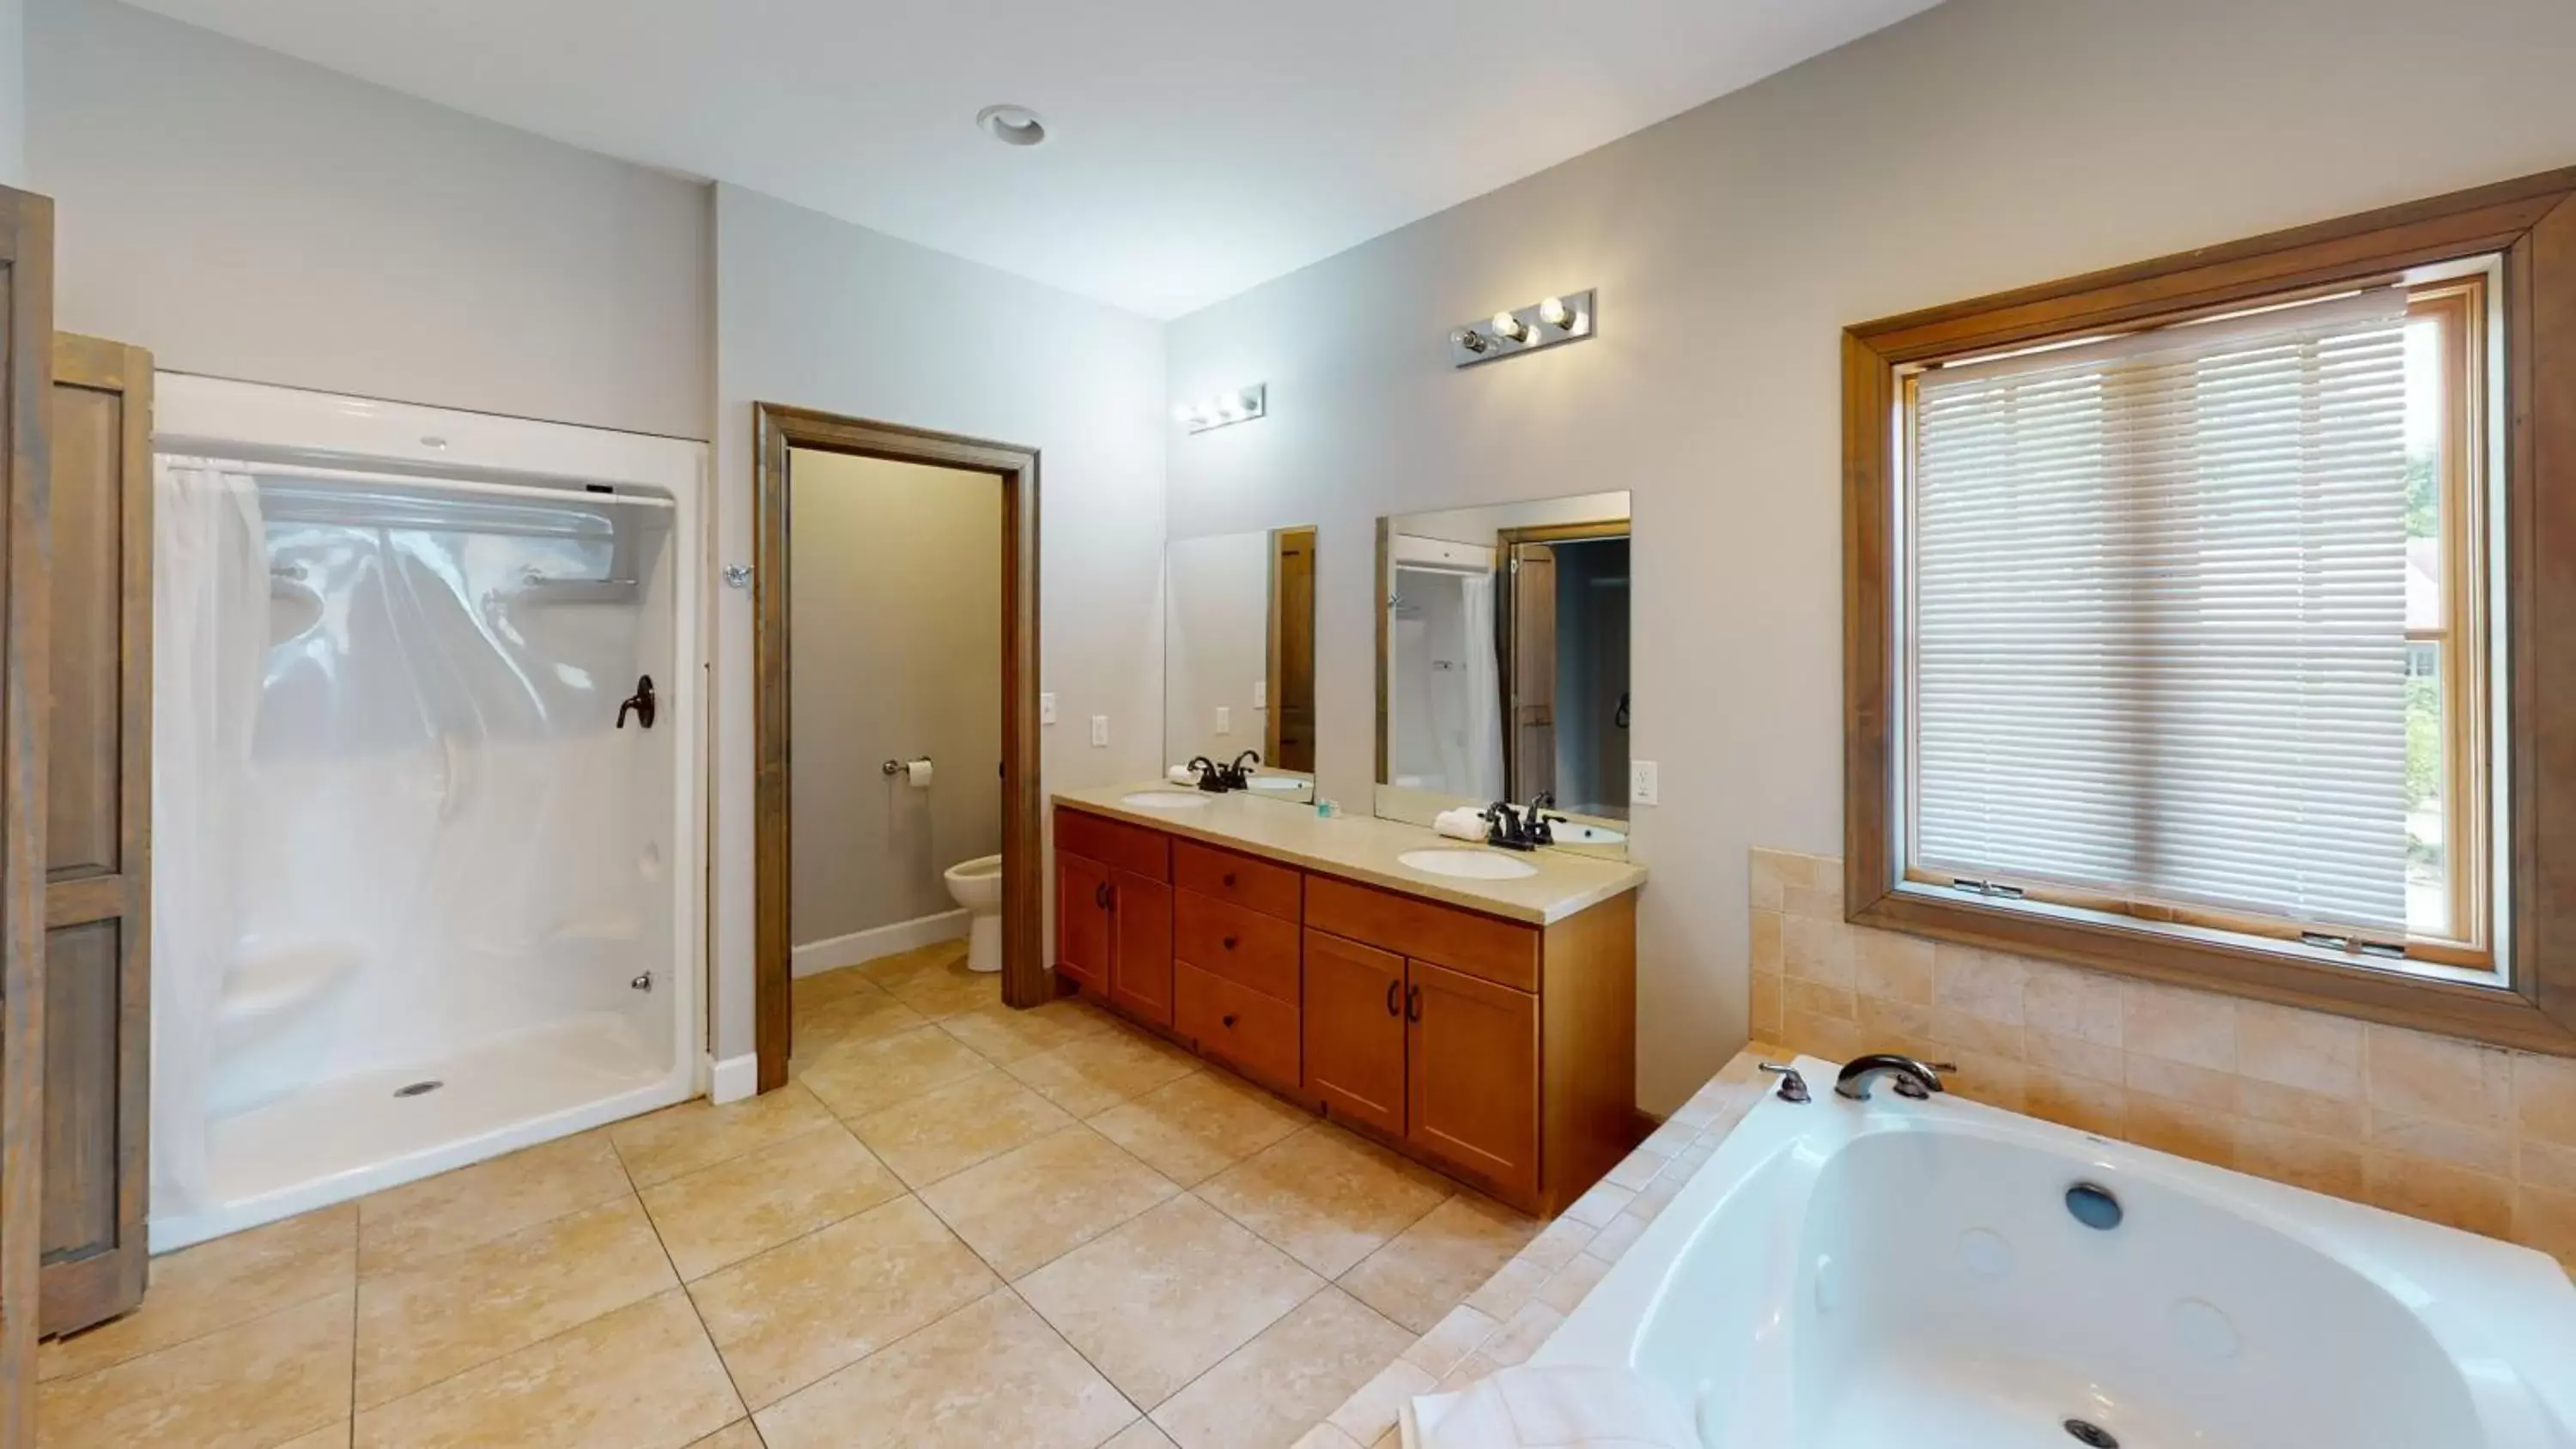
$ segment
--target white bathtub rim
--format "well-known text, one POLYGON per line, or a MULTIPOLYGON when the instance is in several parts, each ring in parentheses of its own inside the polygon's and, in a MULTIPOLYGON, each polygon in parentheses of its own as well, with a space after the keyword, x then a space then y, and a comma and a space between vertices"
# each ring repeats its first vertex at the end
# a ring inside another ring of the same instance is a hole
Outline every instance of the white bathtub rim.
MULTIPOLYGON (((1802 1212, 1827 1155, 1810 1151, 1793 1163, 1772 1160, 1822 1138, 1836 1146, 1864 1134, 1939 1129, 2055 1149, 2071 1136, 2089 1145, 2105 1169, 2217 1204, 2343 1263, 2404 1305, 2457 1365, 2482 1418, 2493 1428, 2515 1428, 2544 1411, 2566 1427, 2531 1424, 2528 1443, 2576 1443, 2557 1435, 2576 1434, 2576 1350, 2559 1349, 2571 1361, 2547 1368, 2553 1346, 2576 1345, 2576 1289, 2555 1260, 2533 1250, 1949 1096, 1914 1103, 1887 1092, 1867 1103, 1853 1103, 1828 1091, 1840 1064, 1800 1055, 1794 1064, 1817 1093, 1812 1103, 1791 1105, 1768 1090, 1531 1359, 1531 1363, 1637 1365, 1642 1334, 1662 1309, 1673 1267, 1737 1195, 1771 1170, 1795 1175, 1785 1189, 1802 1212), (2420 1253, 2428 1283, 2391 1261, 2389 1239, 2420 1253)), ((1785 1302, 1803 1265, 1793 1253, 1774 1266, 1772 1302, 1785 1302)))

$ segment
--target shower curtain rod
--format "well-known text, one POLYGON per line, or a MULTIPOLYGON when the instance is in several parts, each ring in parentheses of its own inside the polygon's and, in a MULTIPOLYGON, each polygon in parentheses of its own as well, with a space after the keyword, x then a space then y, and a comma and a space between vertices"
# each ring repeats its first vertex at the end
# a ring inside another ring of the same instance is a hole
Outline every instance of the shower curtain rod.
POLYGON ((426 475, 412 475, 222 458, 212 455, 167 455, 175 461, 203 463, 249 474, 255 478, 265 476, 322 481, 370 483, 484 495, 543 499, 560 503, 613 502, 655 508, 674 508, 673 498, 649 494, 597 493, 580 489, 497 483, 426 475))

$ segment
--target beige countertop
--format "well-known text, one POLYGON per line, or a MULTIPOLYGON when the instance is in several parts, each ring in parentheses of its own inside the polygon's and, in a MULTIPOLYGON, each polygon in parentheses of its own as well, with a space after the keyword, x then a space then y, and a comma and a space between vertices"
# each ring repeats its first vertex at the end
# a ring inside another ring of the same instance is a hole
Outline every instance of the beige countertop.
POLYGON ((1467 879, 1430 874, 1399 863, 1402 852, 1427 848, 1484 849, 1417 826, 1362 816, 1320 817, 1310 806, 1233 794, 1207 795, 1205 805, 1178 810, 1124 805, 1123 796, 1148 791, 1173 792, 1169 783, 1151 783, 1052 792, 1055 802, 1212 844, 1273 858, 1310 870, 1478 911, 1541 925, 1557 922, 1645 884, 1646 870, 1626 862, 1545 849, 1513 856, 1538 868, 1536 875, 1508 880, 1467 879))

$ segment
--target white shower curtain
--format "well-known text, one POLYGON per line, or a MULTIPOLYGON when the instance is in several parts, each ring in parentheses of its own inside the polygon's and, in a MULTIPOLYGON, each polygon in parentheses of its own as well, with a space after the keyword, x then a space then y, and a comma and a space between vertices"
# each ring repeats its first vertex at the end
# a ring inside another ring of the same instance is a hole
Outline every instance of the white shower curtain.
POLYGON ((221 992, 240 938, 240 823, 249 802, 251 744, 263 683, 269 624, 269 581, 258 491, 253 478, 193 460, 164 457, 156 462, 154 605, 152 1089, 150 1103, 153 1215, 184 1213, 213 1205, 207 1178, 208 1086, 221 992))
POLYGON ((1496 649, 1495 580, 1491 573, 1470 574, 1461 581, 1465 641, 1464 658, 1465 749, 1460 776, 1468 784, 1465 793, 1482 802, 1500 799, 1505 786, 1499 671, 1496 649))

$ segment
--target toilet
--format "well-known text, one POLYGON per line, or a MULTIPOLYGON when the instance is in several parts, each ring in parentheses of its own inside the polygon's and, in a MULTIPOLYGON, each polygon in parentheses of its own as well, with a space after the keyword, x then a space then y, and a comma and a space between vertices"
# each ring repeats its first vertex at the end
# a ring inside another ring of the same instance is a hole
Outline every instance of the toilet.
POLYGON ((945 871, 943 878, 951 897, 970 914, 967 967, 978 972, 995 972, 1002 968, 1001 908, 1002 904, 1002 856, 994 854, 960 863, 945 871))

